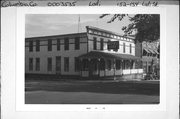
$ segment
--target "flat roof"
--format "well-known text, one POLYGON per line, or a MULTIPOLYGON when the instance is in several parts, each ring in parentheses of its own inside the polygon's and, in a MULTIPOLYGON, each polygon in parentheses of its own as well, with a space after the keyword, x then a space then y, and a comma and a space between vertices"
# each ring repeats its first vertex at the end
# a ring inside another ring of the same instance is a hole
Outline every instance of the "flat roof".
POLYGON ((36 39, 47 38, 60 37, 65 37, 71 35, 69 36, 78 35, 83 35, 87 34, 87 32, 84 32, 80 33, 72 33, 68 34, 56 35, 45 36, 33 37, 29 37, 25 38, 26 40, 31 39, 36 39))

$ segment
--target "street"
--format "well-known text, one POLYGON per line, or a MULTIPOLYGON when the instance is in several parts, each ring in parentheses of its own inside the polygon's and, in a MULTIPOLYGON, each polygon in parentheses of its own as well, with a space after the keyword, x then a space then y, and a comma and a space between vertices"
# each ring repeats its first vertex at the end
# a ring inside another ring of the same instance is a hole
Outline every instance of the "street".
POLYGON ((38 80, 27 80, 25 86, 26 86, 25 101, 26 104, 158 104, 159 102, 159 81, 116 81, 110 80, 106 81, 88 80, 84 81, 80 80, 68 80, 70 79, 64 80, 40 80, 36 79, 38 80))

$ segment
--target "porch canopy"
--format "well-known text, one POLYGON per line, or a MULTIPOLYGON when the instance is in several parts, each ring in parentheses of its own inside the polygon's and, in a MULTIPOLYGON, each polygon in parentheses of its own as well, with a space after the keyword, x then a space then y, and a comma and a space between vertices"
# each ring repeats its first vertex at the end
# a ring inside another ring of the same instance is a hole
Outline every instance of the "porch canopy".
POLYGON ((132 55, 126 54, 110 53, 97 51, 90 51, 92 52, 88 52, 87 54, 80 55, 79 58, 82 59, 86 59, 84 58, 90 59, 88 58, 93 59, 97 59, 95 58, 100 59, 102 58, 107 59, 115 59, 120 60, 118 59, 131 60, 139 60, 142 58, 138 57, 132 55))

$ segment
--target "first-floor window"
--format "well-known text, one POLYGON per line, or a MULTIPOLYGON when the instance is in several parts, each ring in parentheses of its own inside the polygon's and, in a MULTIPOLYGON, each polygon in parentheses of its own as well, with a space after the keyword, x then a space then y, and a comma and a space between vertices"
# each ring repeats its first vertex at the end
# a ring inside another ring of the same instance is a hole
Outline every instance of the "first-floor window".
POLYGON ((67 72, 69 71, 69 57, 64 57, 64 71, 67 72))
POLYGON ((48 58, 48 66, 47 67, 48 71, 52 71, 52 58, 48 58))
POLYGON ((33 69, 33 58, 29 58, 29 71, 32 71, 33 69))
POLYGON ((101 59, 100 62, 100 70, 105 70, 105 63, 104 59, 101 59))
POLYGON ((123 64, 123 69, 126 69, 126 61, 124 59, 123 64))
POLYGON ((36 71, 40 71, 40 58, 36 58, 36 71))
POLYGON ((75 71, 79 71, 80 69, 80 61, 76 56, 75 58, 75 71))
POLYGON ((116 60, 116 68, 118 71, 121 67, 121 61, 120 60, 116 60))
POLYGON ((89 67, 89 63, 88 59, 84 59, 82 62, 82 67, 83 71, 87 71, 89 67))
POLYGON ((108 70, 111 70, 111 60, 108 60, 107 63, 108 66, 108 70))

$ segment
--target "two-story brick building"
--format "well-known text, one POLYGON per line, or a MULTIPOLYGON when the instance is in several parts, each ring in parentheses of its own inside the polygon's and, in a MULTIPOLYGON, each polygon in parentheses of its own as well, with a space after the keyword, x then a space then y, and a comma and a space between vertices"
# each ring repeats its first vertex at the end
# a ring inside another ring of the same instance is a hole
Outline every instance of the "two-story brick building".
POLYGON ((129 76, 132 78, 136 78, 142 74, 143 70, 138 68, 135 69, 135 63, 141 59, 135 56, 135 47, 134 40, 131 38, 125 37, 113 32, 101 29, 95 27, 87 26, 86 28, 86 32, 80 33, 69 34, 49 36, 38 37, 26 38, 25 41, 25 73, 30 75, 34 74, 45 75, 56 75, 62 77, 77 77, 98 78, 102 77, 103 78, 108 77, 129 76))

